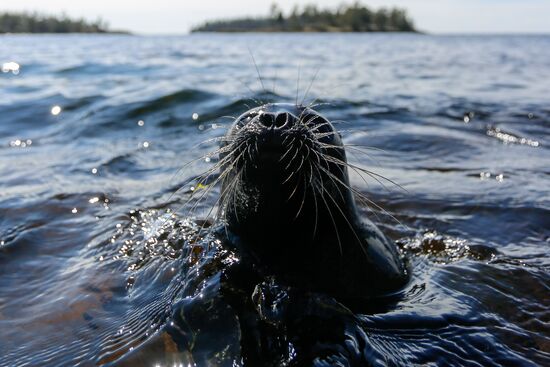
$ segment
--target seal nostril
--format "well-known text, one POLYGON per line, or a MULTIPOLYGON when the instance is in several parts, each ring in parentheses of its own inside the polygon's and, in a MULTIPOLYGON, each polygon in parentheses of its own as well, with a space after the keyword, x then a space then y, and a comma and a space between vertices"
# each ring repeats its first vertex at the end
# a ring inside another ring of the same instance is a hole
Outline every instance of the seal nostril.
POLYGON ((280 113, 272 112, 262 112, 257 115, 257 121, 266 128, 275 129, 289 128, 295 124, 298 118, 292 114, 287 112, 278 112, 280 113))
POLYGON ((275 123, 275 117, 273 114, 269 113, 263 113, 259 115, 259 122, 266 127, 271 128, 275 123))
POLYGON ((279 128, 289 123, 289 122, 291 118, 290 114, 286 113, 280 113, 276 116, 275 121, 275 127, 279 128))

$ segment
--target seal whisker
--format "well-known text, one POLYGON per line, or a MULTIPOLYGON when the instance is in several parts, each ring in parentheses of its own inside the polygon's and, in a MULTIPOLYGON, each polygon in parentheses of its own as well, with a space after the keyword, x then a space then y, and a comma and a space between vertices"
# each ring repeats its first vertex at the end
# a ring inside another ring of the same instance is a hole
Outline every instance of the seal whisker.
POLYGON ((297 213, 294 218, 295 221, 299 216, 301 212, 304 205, 307 193, 306 177, 307 176, 303 175, 303 180, 304 186, 302 200, 299 208, 297 213))
MULTIPOLYGON (((236 78, 236 80, 240 82, 252 95, 256 95, 257 93, 241 79, 240 78, 236 78)), ((257 106, 263 105, 265 102, 263 101, 250 96, 249 96, 245 98, 250 100, 254 102, 257 106)), ((251 109, 251 107, 246 104, 244 104, 247 108, 251 109)), ((264 90, 265 92, 265 87, 264 90)))
MULTIPOLYGON (((212 152, 210 152, 188 162, 178 169, 174 174, 170 180, 171 183, 179 173, 184 169, 191 164, 206 158, 211 157, 223 152, 223 148, 220 148, 212 152)), ((171 199, 173 195, 179 191, 179 189, 178 189, 169 197, 169 201, 171 199)))
POLYGON ((291 136, 291 134, 284 134, 284 137, 281 144, 282 144, 283 146, 288 145, 286 144, 288 140, 291 136))
POLYGON ((286 146, 288 147, 286 151, 281 157, 279 160, 279 162, 282 162, 291 150, 290 148, 293 144, 296 138, 297 137, 293 137, 291 142, 287 145, 286 146))
POLYGON ((273 85, 272 92, 275 96, 276 92, 276 82, 278 77, 277 74, 277 70, 275 70, 275 74, 273 80, 273 85))
POLYGON ((345 147, 360 147, 364 149, 379 151, 385 153, 389 153, 389 151, 376 147, 369 146, 360 144, 344 144, 345 147))
MULTIPOLYGON (((205 183, 208 177, 210 177, 217 169, 221 167, 226 163, 231 161, 232 157, 229 155, 219 161, 216 165, 215 165, 205 172, 198 176, 199 181, 196 186, 199 187, 205 183)), ((188 204, 195 196, 196 190, 193 190, 189 198, 175 211, 180 210, 188 204)), ((223 175, 228 173, 230 171, 227 169, 222 172, 210 186, 210 188, 215 186, 223 177, 223 175)), ((194 212, 195 208, 210 190, 208 188, 198 199, 194 206, 191 208, 190 213, 194 212)), ((245 143, 243 142, 239 146, 245 143)), ((232 167, 230 164, 230 168, 232 167)))
POLYGON ((299 91, 300 81, 301 65, 299 65, 298 68, 298 72, 297 83, 296 90, 295 105, 298 106, 298 99, 299 91))
MULTIPOLYGON (((223 175, 225 175, 228 173, 224 170, 215 180, 212 184, 208 185, 201 194, 196 200, 195 204, 188 210, 188 215, 192 216, 198 206, 202 201, 211 191, 216 185, 219 182, 223 179, 223 175)), ((193 197, 194 192, 196 192, 196 189, 191 195, 191 197, 185 202, 183 206, 187 205, 193 197)))
POLYGON ((320 98, 315 98, 307 107, 312 109, 319 106, 324 106, 326 105, 331 106, 335 106, 335 103, 327 102, 320 103, 316 103, 319 99, 320 98))
MULTIPOLYGON (((283 185, 291 179, 294 175, 299 173, 299 170, 291 170, 291 172, 289 176, 281 183, 283 185)), ((290 195, 287 199, 288 202, 291 199, 298 188, 299 187, 299 183, 298 181, 294 189, 290 195)), ((294 158, 293 159, 291 159, 285 170, 286 171, 294 158)), ((295 151, 298 152, 298 150, 295 151)))
POLYGON ((330 120, 331 123, 336 124, 351 124, 351 122, 347 120, 343 120, 339 119, 340 120, 330 120))
POLYGON ((317 98, 313 99, 307 107, 308 108, 313 108, 318 106, 319 105, 314 104, 318 101, 319 97, 315 97, 317 98))
MULTIPOLYGON (((300 172, 300 168, 301 169, 306 158, 302 152, 301 160, 300 163, 296 169, 297 172, 300 172)), ((299 149, 301 152, 302 147, 304 143, 303 140, 301 146, 299 149)), ((309 151, 307 151, 307 156, 309 156, 309 151)))
POLYGON ((223 136, 221 137, 210 138, 203 141, 192 146, 192 149, 194 149, 208 143, 213 142, 231 142, 235 140, 232 138, 228 138, 224 136, 223 136))
MULTIPOLYGON (((217 203, 221 201, 219 200, 224 200, 222 203, 222 209, 223 211, 226 205, 226 195, 227 191, 232 192, 235 186, 238 182, 240 180, 243 169, 240 169, 235 177, 231 182, 231 183, 223 185, 221 186, 226 186, 226 190, 224 190, 220 193, 220 197, 217 202, 217 203)), ((234 163, 232 166, 228 167, 223 172, 228 174, 231 172, 232 168, 236 166, 241 158, 244 151, 236 158, 234 163)), ((225 183, 228 175, 225 175, 223 179, 225 183)))
POLYGON ((356 129, 345 129, 347 130, 342 130, 329 132, 323 133, 313 133, 313 134, 317 139, 321 139, 325 137, 336 136, 340 136, 344 133, 360 131, 356 129))
POLYGON ((340 149, 342 148, 346 149, 348 148, 363 152, 362 148, 363 149, 378 151, 386 153, 388 153, 388 151, 375 147, 368 146, 364 145, 352 144, 348 144, 344 143, 342 147, 337 145, 320 142, 318 142, 322 145, 329 148, 336 148, 340 149), (362 149, 357 148, 357 147, 361 147, 362 149))
MULTIPOLYGON (((377 181, 382 187, 388 191, 392 191, 387 188, 387 187, 383 182, 379 180, 377 176, 381 176, 365 169, 355 166, 351 164, 332 157, 326 157, 327 160, 331 161, 331 162, 341 166, 345 166, 351 169, 360 175, 359 172, 360 171, 366 174, 370 177, 377 181)), ((386 178, 382 176, 384 179, 386 178)))
MULTIPOLYGON (((230 183, 228 185, 229 190, 228 192, 229 194, 223 203, 223 205, 225 213, 227 213, 227 206, 231 200, 233 205, 234 209, 235 216, 237 220, 237 222, 240 222, 239 215, 238 217, 238 212, 235 201, 236 197, 237 188, 241 180, 241 176, 243 171, 242 168, 235 176, 234 180, 230 183)), ((227 193, 225 193, 220 196, 224 198, 227 193)))
MULTIPOLYGON (((307 127, 311 132, 315 129, 308 126, 318 117, 316 115, 312 114, 312 116, 307 121, 303 122, 303 125, 307 127)), ((302 114, 306 112, 308 110, 304 110, 302 113, 302 114)), ((300 115, 300 120, 302 120, 302 115, 300 115)))
POLYGON ((253 53, 249 46, 247 46, 249 52, 253 62, 255 68, 257 73, 258 78, 261 84, 262 88, 264 92, 267 92, 262 78, 261 75, 259 68, 257 64, 253 53))
POLYGON ((217 118, 222 118, 231 119, 233 121, 237 118, 236 116, 226 115, 222 115, 224 116, 220 116, 217 118))
POLYGON ((327 192, 328 196, 332 201, 334 205, 338 210, 351 230, 353 234, 357 240, 360 247, 366 256, 368 256, 368 254, 362 243, 361 239, 360 239, 352 225, 347 218, 347 217, 336 201, 333 197, 329 192, 325 190, 327 192))
MULTIPOLYGON (((230 154, 219 161, 213 166, 209 169, 198 176, 198 178, 202 177, 206 175, 207 176, 211 174, 219 168, 225 164, 231 162, 232 158, 230 154)), ((243 142, 237 146, 229 150, 231 151, 238 150, 245 142, 243 142)))
POLYGON ((297 191, 297 190, 299 187, 299 182, 297 182, 297 184, 295 186, 293 190, 287 199, 287 202, 290 201, 290 200, 294 195, 297 191))
MULTIPOLYGON (((336 183, 334 180, 335 176, 327 169, 321 166, 319 166, 319 169, 326 173, 333 183, 336 184, 336 183)), ((341 191, 340 190, 336 190, 339 192, 340 198, 341 198, 343 202, 345 199, 341 191)), ((348 188, 347 187, 344 183, 344 187, 348 188)), ((339 179, 338 181, 341 183, 341 182, 339 179)), ((339 185, 334 185, 337 186, 339 185)))
MULTIPOLYGON (((315 189, 317 185, 316 183, 312 185, 311 184, 314 202, 314 206, 315 216, 312 238, 315 238, 318 222, 318 207, 317 198, 315 194, 315 189)), ((313 164, 310 160, 309 164, 310 166, 310 182, 313 182, 313 164)))
POLYGON ((369 160, 378 165, 380 165, 380 162, 372 157, 370 154, 360 149, 352 147, 350 147, 344 144, 343 147, 331 144, 330 144, 319 142, 319 143, 321 147, 331 149, 350 150, 364 154, 369 160))
MULTIPOLYGON (((198 205, 215 186, 216 185, 212 185, 208 187, 207 187, 201 196, 197 200, 195 204, 188 212, 188 216, 193 216, 195 211, 198 206, 198 205)), ((204 221, 199 230, 200 233, 204 228, 206 221, 204 221)), ((213 207, 209 210, 209 211, 205 218, 209 217, 213 207)))
POLYGON ((301 105, 303 105, 305 100, 306 99, 313 84, 314 83, 321 68, 321 66, 319 66, 315 72, 313 77, 307 88, 305 93, 300 104, 301 105))
MULTIPOLYGON (((288 170, 288 169, 292 163, 295 159, 297 155, 300 151, 303 146, 304 142, 304 141, 302 138, 300 145, 300 147, 295 149, 295 153, 294 154, 285 168, 285 171, 288 170)), ((290 144, 293 144, 295 140, 293 139, 292 143, 290 144)), ((292 148, 292 145, 291 146, 292 148)))
POLYGON ((231 181, 225 185, 225 189, 220 193, 220 196, 217 201, 216 204, 218 204, 218 211, 222 210, 222 216, 224 211, 226 211, 227 204, 231 197, 238 182, 241 178, 241 171, 239 171, 239 173, 235 175, 235 176, 232 181, 231 181))
POLYGON ((392 180, 382 175, 376 173, 355 165, 330 156, 325 156, 325 159, 332 162, 342 166, 346 166, 355 170, 358 170, 368 175, 374 179, 383 186, 386 190, 390 191, 378 178, 385 180, 391 183, 406 192, 407 190, 392 180))
POLYGON ((306 124, 307 128, 308 127, 310 132, 314 134, 320 134, 318 133, 314 133, 314 131, 315 131, 322 127, 332 125, 332 123, 328 121, 309 127, 309 124, 317 117, 313 116, 306 124))
MULTIPOLYGON (((331 177, 338 180, 338 181, 345 189, 349 189, 357 196, 364 200, 373 205, 380 210, 385 214, 388 215, 398 223, 401 225, 404 225, 400 221, 391 214, 384 209, 373 201, 369 199, 357 190, 350 185, 343 182, 339 179, 331 172, 322 167, 320 168, 331 177)), ((365 183, 367 186, 368 184, 362 174, 353 167, 349 167, 355 170, 365 183)))
MULTIPOLYGON (((339 247, 340 256, 342 257, 343 255, 343 250, 339 232, 334 218, 327 202, 324 197, 325 192, 329 193, 324 189, 324 184, 322 183, 319 190, 321 198, 322 199, 324 203, 328 213, 334 229, 334 233, 336 234, 337 240, 339 247)), ((319 176, 321 180, 322 181, 322 175, 319 176)))
POLYGON ((371 207, 372 206, 379 210, 384 214, 388 216, 397 223, 405 228, 409 229, 411 228, 404 224, 399 220, 392 214, 381 206, 356 189, 351 189, 354 194, 373 215, 380 221, 380 217, 375 213, 371 207))
MULTIPOLYGON (((331 176, 339 182, 344 188, 348 189, 361 199, 369 203, 374 206, 385 214, 389 216, 398 223, 398 224, 403 225, 400 221, 382 207, 371 200, 359 191, 350 185, 343 182, 335 176, 331 172, 327 171, 326 173, 331 176)), ((364 178, 360 173, 359 176, 366 182, 364 178)), ((323 169, 324 170, 325 169, 321 167, 321 169, 323 169)), ((368 204, 367 207, 369 206, 368 204)))
POLYGON ((327 132, 325 133, 312 133, 314 137, 318 140, 319 140, 326 137, 336 136, 340 136, 340 132, 327 132))
MULTIPOLYGON (((219 197, 210 209, 206 216, 208 218, 211 214, 213 210, 217 207, 219 209, 217 210, 219 213, 220 207, 220 201, 222 200, 223 194, 222 192, 219 197)), ((229 171, 226 169, 221 173, 216 182, 209 187, 203 195, 203 196, 213 188, 217 183, 217 182, 221 180, 221 177, 224 177, 229 171)), ((199 230, 200 233, 203 229, 204 231, 204 226, 206 223, 205 221, 201 226, 199 230)), ((217 212, 216 217, 219 218, 219 215, 217 212)))
MULTIPOLYGON (((336 177, 330 172, 326 172, 335 178, 343 186, 351 191, 360 199, 366 204, 367 208, 369 208, 369 204, 380 210, 394 220, 399 224, 407 227, 400 221, 394 216, 382 207, 367 197, 362 193, 350 185, 343 182, 336 177)), ((359 176, 363 179, 364 183, 368 185, 365 179, 361 173, 357 172, 359 176)), ((372 213, 378 218, 375 212, 372 213)))
MULTIPOLYGON (((309 185, 312 185, 313 183, 313 171, 311 165, 312 164, 310 161, 310 166, 308 172, 309 170, 310 174, 309 185)), ((306 155, 305 160, 309 162, 308 158, 309 158, 311 152, 311 148, 309 148, 306 144, 306 155)))

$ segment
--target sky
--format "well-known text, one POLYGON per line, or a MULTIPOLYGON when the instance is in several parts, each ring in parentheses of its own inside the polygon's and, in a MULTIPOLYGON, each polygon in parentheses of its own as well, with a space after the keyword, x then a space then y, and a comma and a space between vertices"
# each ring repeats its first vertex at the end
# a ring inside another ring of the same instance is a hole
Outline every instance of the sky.
MULTIPOLYGON (((176 34, 188 32, 192 26, 200 24, 206 20, 231 18, 246 15, 266 15, 274 0, 235 0, 231 1, 195 0, 157 0, 151 1, 103 0, 0 0, 0 11, 36 10, 50 14, 66 13, 72 17, 83 17, 89 20, 94 20, 100 17, 108 22, 113 29, 121 29, 144 34, 176 34)), ((375 8, 382 6, 397 6, 407 9, 418 29, 432 33, 550 33, 550 0, 369 0, 361 2, 375 8)), ((315 2, 321 8, 334 8, 343 2, 352 2, 339 0, 276 0, 284 12, 289 12, 295 4, 302 5, 315 2)))

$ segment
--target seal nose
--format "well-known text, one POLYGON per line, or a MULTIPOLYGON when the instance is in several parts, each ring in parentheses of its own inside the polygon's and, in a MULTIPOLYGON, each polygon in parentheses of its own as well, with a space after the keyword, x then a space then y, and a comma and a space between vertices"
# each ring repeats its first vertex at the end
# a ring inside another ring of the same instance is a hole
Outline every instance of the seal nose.
POLYGON ((265 112, 259 116, 259 122, 264 126, 268 128, 275 129, 289 128, 295 124, 298 118, 290 113, 286 112, 275 113, 265 112))

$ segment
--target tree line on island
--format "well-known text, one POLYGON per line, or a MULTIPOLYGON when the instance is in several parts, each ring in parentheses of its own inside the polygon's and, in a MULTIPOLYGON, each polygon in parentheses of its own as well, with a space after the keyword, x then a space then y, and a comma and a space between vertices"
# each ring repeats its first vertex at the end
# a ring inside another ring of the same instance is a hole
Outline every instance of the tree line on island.
POLYGON ((343 4, 334 10, 326 9, 320 9, 314 4, 306 5, 302 8, 296 5, 286 17, 277 3, 272 5, 268 17, 249 17, 227 20, 209 21, 192 29, 192 32, 417 32, 413 23, 404 9, 396 8, 389 8, 371 9, 357 1, 350 5, 343 4))
POLYGON ((0 33, 126 33, 124 32, 116 32, 110 31, 107 23, 100 19, 96 21, 92 22, 81 19, 71 19, 66 15, 56 16, 37 13, 19 12, 5 12, 0 14, 0 33))

